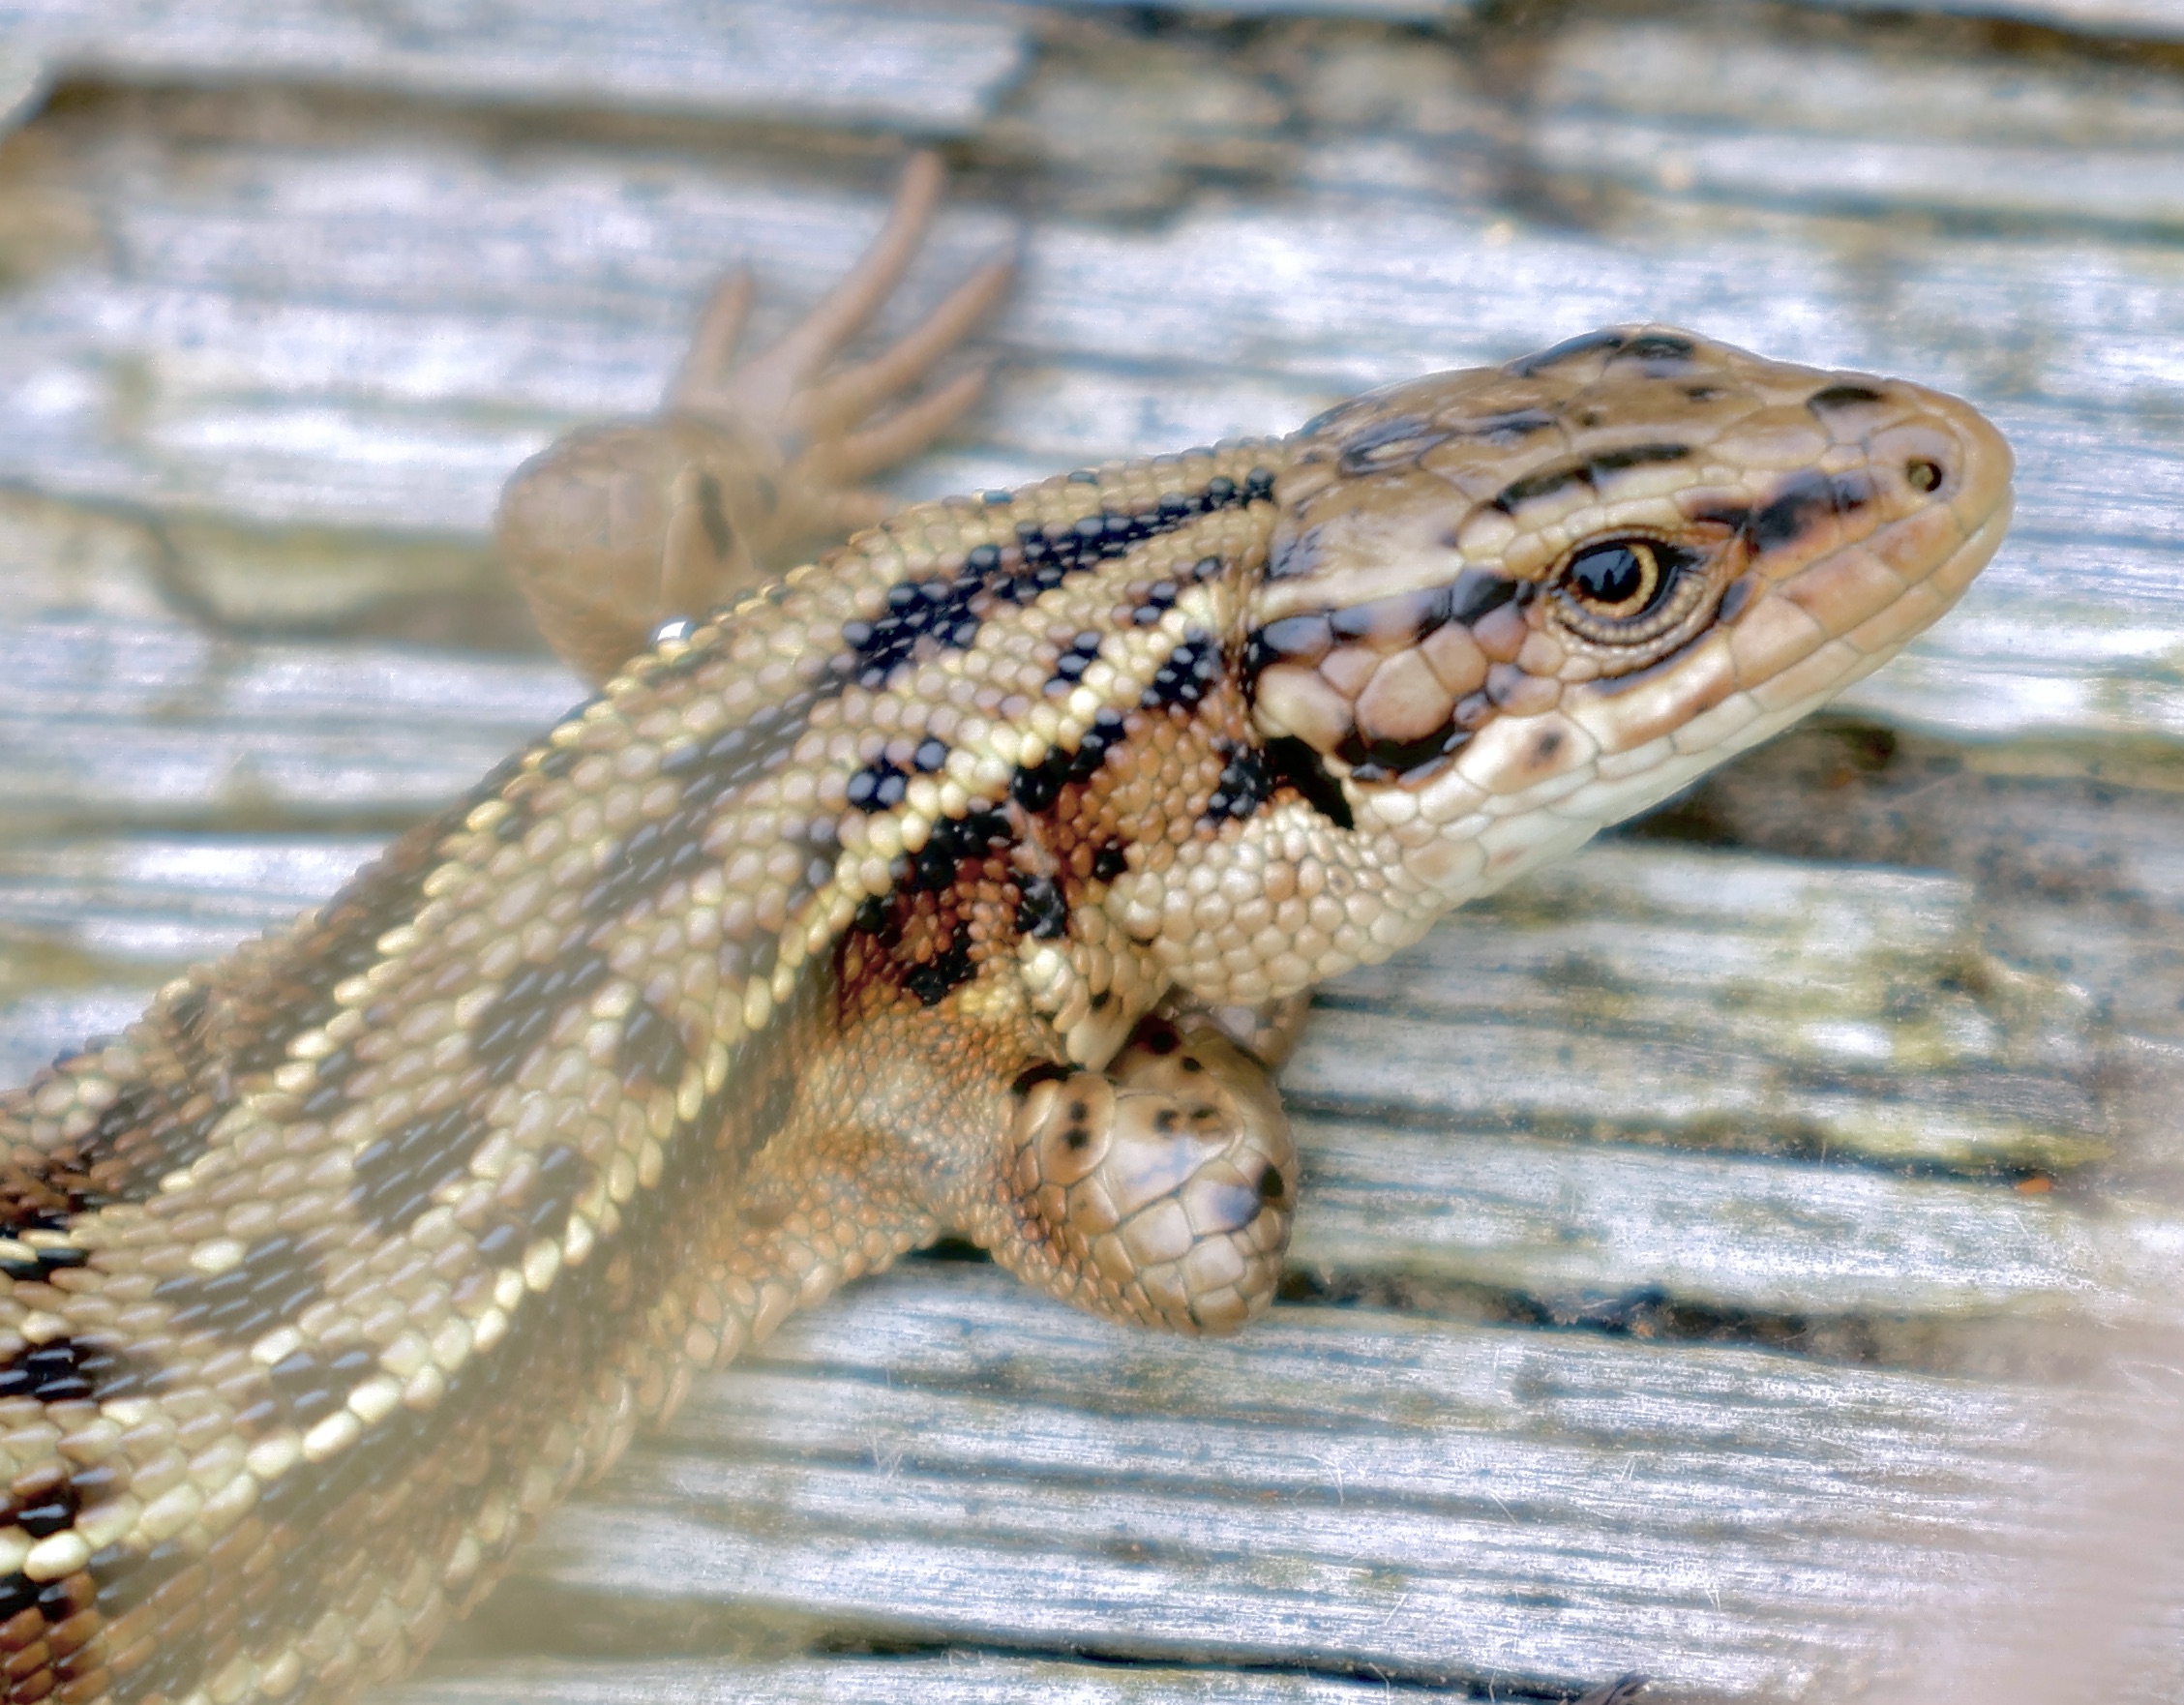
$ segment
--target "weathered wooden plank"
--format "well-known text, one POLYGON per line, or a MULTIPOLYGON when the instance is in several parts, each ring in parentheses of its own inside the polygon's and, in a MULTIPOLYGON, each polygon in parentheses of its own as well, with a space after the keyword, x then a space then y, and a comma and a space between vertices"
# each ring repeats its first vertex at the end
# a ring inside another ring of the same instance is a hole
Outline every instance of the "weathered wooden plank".
POLYGON ((585 694, 574 677, 550 659, 482 657, 388 645, 229 643, 178 626, 120 620, 57 619, 5 628, 9 668, 0 673, 0 787, 18 822, 45 815, 105 821, 218 819, 224 814, 271 812, 325 818, 411 817, 446 804, 585 694))
POLYGON ((1800 1684, 1915 1579, 1971 1568, 1963 1547, 2001 1531, 1998 1497, 2022 1481, 2053 1412, 2028 1393, 1717 1350, 1662 1351, 1586 1338, 1455 1328, 1363 1312, 1284 1309, 1236 1341, 1177 1347, 1092 1322, 1025 1295, 986 1269, 906 1271, 793 1326, 751 1368, 705 1381, 669 1432, 550 1525, 503 1592, 495 1622, 628 1618, 711 1639, 739 1621, 793 1615, 838 1638, 926 1638, 1189 1661, 1269 1662, 1422 1680, 1581 1681, 1641 1665, 1678 1685, 1750 1696, 1800 1684))
POLYGON ((2184 18, 2168 0, 1916 0, 1912 5, 1900 0, 1790 0, 1795 4, 1844 12, 1925 12, 1972 17, 2019 20, 2094 36, 2110 36, 2126 41, 2163 42, 2184 37, 2184 18))
POLYGON ((1543 172, 1576 181, 1623 182, 1650 194, 1837 211, 1879 207, 2169 224, 2184 215, 2184 89, 2165 68, 2128 65, 2109 55, 2004 54, 1944 32, 1873 34, 1785 30, 1781 16, 1750 9, 1651 18, 1586 19, 1557 34, 1544 52, 1526 146, 1543 172))
POLYGON ((1028 45, 1021 26, 1003 9, 929 3, 907 8, 841 0, 750 0, 727 9, 680 0, 629 0, 609 10, 558 0, 515 9, 477 5, 409 5, 384 11, 296 0, 178 4, 169 0, 7 0, 0 24, 19 49, 39 54, 56 76, 218 86, 270 80, 419 94, 470 103, 601 107, 830 126, 878 126, 913 135, 957 135, 976 127, 1024 66, 1028 45))
POLYGON ((1865 1171, 1516 1135, 1427 1133, 1309 1114, 1298 1122, 1305 1173, 1292 1266, 1333 1290, 1400 1278, 1511 1296, 1556 1318, 1613 1321, 1656 1303, 1831 1324, 1850 1319, 2031 1317, 2127 1311, 2164 1256, 2130 1243, 2117 1220, 1993 1184, 1899 1178, 1865 1171))
POLYGON ((433 1663, 415 1681, 370 1695, 390 1705, 493 1705, 518 1698, 539 1705, 1385 1705, 1389 1690, 1381 1683, 1301 1675, 1017 1659, 977 1652, 952 1652, 943 1657, 802 1659, 769 1661, 722 1654, 690 1660, 447 1661, 433 1663))

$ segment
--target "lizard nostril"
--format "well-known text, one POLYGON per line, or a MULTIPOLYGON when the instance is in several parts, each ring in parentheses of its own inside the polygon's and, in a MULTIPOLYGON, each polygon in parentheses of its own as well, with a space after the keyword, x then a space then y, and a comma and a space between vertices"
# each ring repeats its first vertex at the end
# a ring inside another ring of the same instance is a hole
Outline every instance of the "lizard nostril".
POLYGON ((1270 1163, 1261 1173, 1256 1187, 1258 1195, 1263 1202, 1273 1205, 1282 1201, 1286 1192, 1285 1182, 1278 1168, 1270 1163))
POLYGON ((1926 458, 1917 458, 1906 463, 1904 470, 1905 479, 1913 490, 1922 494, 1930 494, 1939 489, 1945 479, 1945 470, 1938 462, 1926 458))

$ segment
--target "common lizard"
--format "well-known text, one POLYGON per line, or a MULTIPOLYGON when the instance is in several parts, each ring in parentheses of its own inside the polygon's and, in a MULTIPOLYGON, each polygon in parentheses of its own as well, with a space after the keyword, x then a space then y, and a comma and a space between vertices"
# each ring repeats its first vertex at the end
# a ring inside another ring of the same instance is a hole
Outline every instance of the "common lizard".
POLYGON ((1966 404, 1902 381, 1780 365, 1658 324, 1596 332, 1499 368, 1435 374, 1335 406, 1289 435, 1124 463, 879 516, 852 483, 926 438, 977 392, 974 374, 864 426, 999 296, 1006 272, 983 270, 894 351, 827 378, 824 365, 900 276, 939 184, 922 163, 875 254, 788 343, 741 370, 728 364, 749 285, 723 291, 662 419, 578 435, 511 487, 501 535, 552 638, 600 692, 302 920, 168 985, 128 1034, 68 1058, 1 1102, 0 1670, 15 1702, 335 1700, 401 1671, 493 1581, 517 1539, 689 1386, 842 1282, 952 1232, 1048 1292, 1111 1317, 1192 1332, 1234 1330, 1270 1302, 1296 1206, 1297 1164, 1271 1073, 1305 990, 1420 938, 1439 916, 1669 793, 1866 674, 1949 608, 1996 547, 2009 516, 2009 449, 1966 404), (860 525, 843 546, 766 583, 767 552, 829 523, 860 525))

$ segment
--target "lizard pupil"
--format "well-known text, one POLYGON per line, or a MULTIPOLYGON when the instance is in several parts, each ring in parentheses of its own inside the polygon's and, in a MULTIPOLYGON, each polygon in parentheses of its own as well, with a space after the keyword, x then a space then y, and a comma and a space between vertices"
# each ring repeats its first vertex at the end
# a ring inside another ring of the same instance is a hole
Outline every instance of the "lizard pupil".
POLYGON ((1571 560, 1565 583, 1572 597, 1601 614, 1624 618, 1643 613, 1660 589, 1662 576, 1653 547, 1642 541, 1618 541, 1587 549, 1571 560))

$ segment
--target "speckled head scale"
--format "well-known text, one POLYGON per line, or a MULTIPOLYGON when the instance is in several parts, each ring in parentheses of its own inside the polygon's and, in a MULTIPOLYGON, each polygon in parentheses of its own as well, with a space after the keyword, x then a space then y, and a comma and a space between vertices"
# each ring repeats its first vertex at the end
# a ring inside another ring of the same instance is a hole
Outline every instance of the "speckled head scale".
POLYGON ((1990 553, 2008 516, 2009 454, 1992 429, 1960 403, 1904 382, 1779 366, 1668 327, 1600 331, 1497 369, 1434 375, 1356 400, 1309 423, 1276 490, 1281 507, 1244 666, 1256 725, 1269 740, 1302 744, 1341 780, 1353 814, 1396 790, 1414 794, 1428 816, 1454 823, 1499 797, 1595 791, 1569 813, 1604 823, 1689 779, 1662 739, 1716 760, 1724 736, 1746 745, 1875 666, 1950 604, 1990 553))

